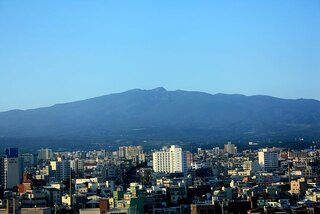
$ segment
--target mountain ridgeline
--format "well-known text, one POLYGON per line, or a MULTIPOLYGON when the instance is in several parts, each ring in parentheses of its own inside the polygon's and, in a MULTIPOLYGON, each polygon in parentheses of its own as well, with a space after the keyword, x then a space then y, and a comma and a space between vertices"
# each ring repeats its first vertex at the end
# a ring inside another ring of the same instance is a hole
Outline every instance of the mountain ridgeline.
POLYGON ((59 104, 49 107, 27 110, 14 110, 0 113, 0 138, 12 138, 21 139, 25 138, 96 139, 112 138, 169 139, 182 139, 189 138, 210 139, 218 141, 233 140, 260 140, 269 139, 281 141, 292 140, 298 138, 312 139, 320 139, 320 102, 315 100, 301 99, 293 100, 276 98, 268 96, 253 96, 218 94, 213 95, 208 93, 184 91, 180 90, 174 91, 168 91, 163 88, 157 88, 152 90, 144 90, 136 89, 121 93, 113 94, 80 101, 63 104, 59 104))

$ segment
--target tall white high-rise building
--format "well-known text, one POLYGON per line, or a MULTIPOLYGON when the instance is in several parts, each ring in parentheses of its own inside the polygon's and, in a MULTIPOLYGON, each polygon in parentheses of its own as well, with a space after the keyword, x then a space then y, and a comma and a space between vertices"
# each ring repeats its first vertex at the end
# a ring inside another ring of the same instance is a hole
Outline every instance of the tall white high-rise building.
POLYGON ((160 151, 154 152, 153 155, 153 169, 155 172, 172 173, 180 172, 185 173, 187 172, 187 157, 186 153, 181 150, 183 149, 177 146, 173 145, 172 146, 168 148, 166 147, 162 147, 164 148, 160 151))
POLYGON ((262 150, 258 152, 258 159, 261 169, 266 171, 270 170, 274 170, 274 169, 278 168, 278 154, 267 149, 262 149, 262 150))

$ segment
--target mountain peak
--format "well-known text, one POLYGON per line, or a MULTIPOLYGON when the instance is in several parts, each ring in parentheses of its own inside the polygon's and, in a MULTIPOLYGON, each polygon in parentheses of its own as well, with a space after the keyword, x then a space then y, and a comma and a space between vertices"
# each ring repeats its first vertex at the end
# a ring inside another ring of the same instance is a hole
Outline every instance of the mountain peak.
POLYGON ((298 136, 306 139, 311 138, 320 139, 320 102, 307 100, 282 100, 277 98, 262 96, 251 96, 218 94, 214 96, 203 92, 177 91, 167 91, 163 86, 152 89, 134 89, 126 92, 107 95, 100 97, 44 108, 27 111, 0 112, 0 135, 9 138, 56 138, 54 137, 69 139, 77 138, 98 139, 106 139, 122 137, 131 138, 140 138, 177 139, 186 137, 203 139, 203 137, 211 137, 217 142, 233 139, 246 139, 251 140, 268 139, 285 140, 298 136))
POLYGON ((153 89, 152 90, 152 91, 159 92, 167 92, 167 90, 163 87, 158 87, 153 89))

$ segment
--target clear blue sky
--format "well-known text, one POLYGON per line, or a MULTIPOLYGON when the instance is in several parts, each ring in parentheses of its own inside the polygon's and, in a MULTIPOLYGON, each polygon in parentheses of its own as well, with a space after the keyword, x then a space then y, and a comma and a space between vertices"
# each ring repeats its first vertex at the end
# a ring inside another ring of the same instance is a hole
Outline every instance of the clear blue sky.
POLYGON ((175 0, 143 1, 135 0, 67 1, 63 0, 45 1, 24 1, 1 0, 0 5, 0 111, 18 108, 23 109, 45 106, 93 97, 135 88, 149 89, 162 86, 170 90, 181 89, 203 91, 211 93, 238 93, 248 95, 263 94, 286 98, 309 98, 320 99, 320 0, 305 0, 231 1, 225 0, 217 1, 175 0))

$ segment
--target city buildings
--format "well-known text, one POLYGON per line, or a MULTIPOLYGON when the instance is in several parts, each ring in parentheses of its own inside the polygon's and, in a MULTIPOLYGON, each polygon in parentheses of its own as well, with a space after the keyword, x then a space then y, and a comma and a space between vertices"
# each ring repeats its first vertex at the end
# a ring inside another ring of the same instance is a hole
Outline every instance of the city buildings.
POLYGON ((8 189, 12 189, 18 184, 22 181, 22 167, 21 162, 19 156, 18 149, 16 148, 8 148, 10 149, 6 149, 5 156, 3 160, 3 183, 5 188, 8 189))
POLYGON ((0 186, 4 188, 5 186, 5 179, 4 175, 5 177, 4 165, 4 161, 5 157, 3 156, 1 157, 0 158, 0 186))
POLYGON ((165 147, 160 151, 154 152, 153 155, 153 170, 156 172, 170 173, 174 173, 178 172, 185 173, 187 170, 187 157, 186 153, 181 150, 183 149, 174 145, 173 145, 168 148, 169 147, 165 147))
POLYGON ((55 181, 65 181, 70 179, 71 172, 70 163, 68 160, 61 160, 61 159, 59 160, 50 162, 51 168, 54 173, 55 177, 55 181))
POLYGON ((230 154, 236 154, 237 150, 236 146, 230 142, 226 143, 228 144, 224 144, 224 152, 230 154))
POLYGON ((275 152, 271 151, 268 149, 262 149, 262 150, 258 152, 258 161, 260 165, 261 169, 266 170, 264 171, 274 170, 278 168, 278 154, 275 152))
POLYGON ((121 146, 123 147, 119 147, 119 158, 122 158, 131 159, 138 156, 143 153, 143 147, 141 146, 121 146))
POLYGON ((100 150, 55 152, 51 159, 32 163, 32 158, 38 154, 27 153, 19 154, 18 149, 7 149, 0 160, 0 172, 2 176, 2 184, 0 188, 0 213, 97 213, 179 213, 183 214, 200 213, 215 213, 219 214, 232 213, 319 213, 320 201, 320 150, 313 149, 297 150, 282 148, 244 149, 238 152, 235 145, 226 153, 225 148, 216 147, 207 149, 199 148, 196 153, 185 151, 180 146, 172 145, 157 151, 143 151, 140 146, 126 147, 121 146, 117 151, 100 150), (22 160, 28 167, 18 167, 22 160), (21 179, 18 169, 23 169, 23 179, 21 179), (142 154, 145 159, 139 159, 142 154))
POLYGON ((84 171, 84 160, 77 158, 73 160, 70 160, 70 166, 71 168, 77 176, 83 175, 84 171))
POLYGON ((51 160, 53 158, 53 154, 52 149, 47 149, 49 148, 43 149, 43 148, 39 150, 38 151, 38 160, 51 160))

